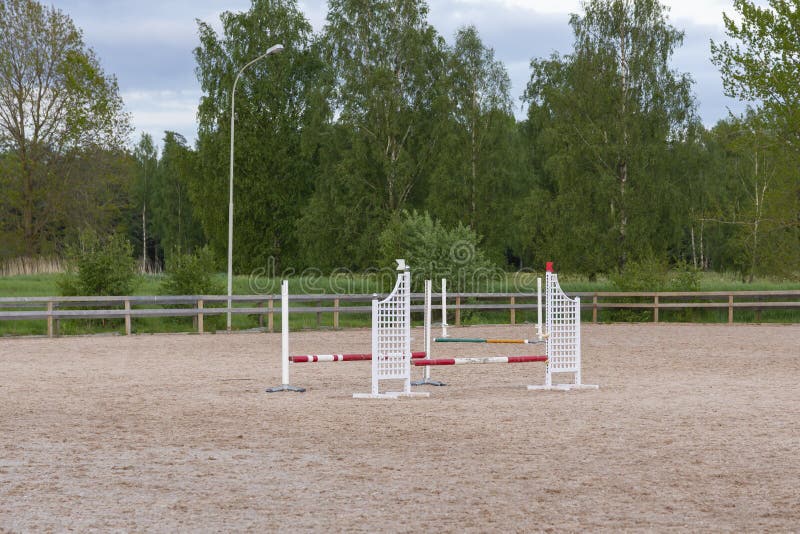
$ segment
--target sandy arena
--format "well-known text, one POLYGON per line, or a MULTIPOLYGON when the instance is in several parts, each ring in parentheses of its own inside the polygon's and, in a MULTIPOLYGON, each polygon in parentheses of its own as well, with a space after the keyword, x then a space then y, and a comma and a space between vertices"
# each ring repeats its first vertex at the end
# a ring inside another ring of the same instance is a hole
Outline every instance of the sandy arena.
MULTIPOLYGON (((601 385, 599 391, 529 392, 524 386, 543 383, 543 363, 433 367, 432 375, 448 387, 427 387, 430 399, 353 400, 352 393, 370 391, 370 362, 292 365, 291 383, 309 388, 306 393, 264 394, 265 387, 280 384, 280 334, 157 335, 39 339, 0 339, 0 531, 324 531, 455 532, 587 530, 797 531, 800 518, 800 325, 583 325, 584 383, 601 385)), ((293 333, 291 353, 369 352, 369 329, 335 331, 293 333)), ((434 345, 437 357, 538 354, 540 346, 434 345)), ((530 337, 532 326, 450 328, 451 336, 530 337)), ((421 350, 422 330, 415 328, 414 349, 421 350)))

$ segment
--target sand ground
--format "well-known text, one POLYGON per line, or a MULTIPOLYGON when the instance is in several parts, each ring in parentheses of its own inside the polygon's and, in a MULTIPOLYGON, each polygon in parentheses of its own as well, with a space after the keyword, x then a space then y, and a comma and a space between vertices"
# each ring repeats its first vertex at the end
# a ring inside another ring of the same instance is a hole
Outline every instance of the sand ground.
MULTIPOLYGON (((582 530, 798 531, 800 519, 800 326, 654 325, 583 325, 584 382, 602 386, 597 392, 533 392, 523 386, 543 382, 543 364, 483 365, 433 368, 433 376, 448 383, 447 388, 428 387, 430 399, 354 400, 351 393, 370 391, 370 362, 292 365, 291 383, 308 387, 307 393, 264 394, 264 388, 280 383, 279 334, 154 335, 47 339, 0 339, 0 531, 323 531, 458 532, 582 530)), ((368 329, 293 333, 291 353, 369 352, 368 329)), ((536 346, 436 345, 437 356, 519 355, 540 352, 536 346)), ((530 337, 531 326, 450 328, 452 336, 530 337)), ((422 329, 414 329, 415 350, 421 345, 422 329)))

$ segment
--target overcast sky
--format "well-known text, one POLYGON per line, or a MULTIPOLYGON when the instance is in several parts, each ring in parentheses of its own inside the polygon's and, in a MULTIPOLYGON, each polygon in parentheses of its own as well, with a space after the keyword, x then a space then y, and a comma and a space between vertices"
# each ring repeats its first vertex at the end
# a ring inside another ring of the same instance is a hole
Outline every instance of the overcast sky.
MULTIPOLYGON (((219 15, 224 11, 246 11, 251 4, 250 0, 49 0, 54 6, 68 14, 83 32, 86 44, 94 49, 106 71, 117 76, 121 93, 136 130, 134 141, 144 132, 149 132, 159 144, 166 130, 178 131, 193 145, 196 136, 196 112, 201 93, 195 75, 192 51, 198 44, 196 18, 219 27, 219 15)), ((430 13, 429 22, 451 43, 458 27, 471 24, 476 26, 485 45, 494 48, 496 57, 504 63, 510 75, 516 115, 521 118, 525 115, 519 99, 530 76, 529 65, 531 58, 549 56, 552 52, 569 53, 572 42, 571 29, 568 25, 569 13, 580 13, 580 0, 429 0, 430 13)), ((700 115, 705 125, 712 125, 732 111, 738 114, 744 105, 724 96, 719 73, 709 60, 709 40, 721 41, 725 38, 721 12, 733 15, 732 0, 661 0, 670 8, 670 24, 685 32, 684 46, 673 56, 673 67, 692 76, 700 115)), ((298 4, 317 32, 325 23, 327 0, 302 0, 298 4)))

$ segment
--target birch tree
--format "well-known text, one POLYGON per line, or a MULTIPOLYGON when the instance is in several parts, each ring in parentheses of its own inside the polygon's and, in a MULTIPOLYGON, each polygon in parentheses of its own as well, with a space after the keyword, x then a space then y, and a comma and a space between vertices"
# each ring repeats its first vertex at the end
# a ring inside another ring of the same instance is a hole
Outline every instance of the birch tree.
POLYGON ((592 0, 583 3, 584 14, 571 16, 570 21, 575 37, 573 54, 532 61, 532 74, 525 97, 530 103, 529 121, 542 126, 537 141, 548 157, 543 166, 545 191, 553 196, 554 216, 568 222, 558 222, 550 227, 566 242, 554 245, 558 251, 593 271, 624 267, 630 256, 651 249, 658 253, 666 248, 663 230, 671 227, 658 223, 673 216, 668 212, 677 202, 663 167, 668 158, 670 145, 684 138, 693 121, 694 111, 690 76, 674 71, 670 65, 671 55, 682 42, 683 34, 668 23, 666 8, 656 0, 592 0), (580 251, 580 241, 586 242, 586 250, 580 251))

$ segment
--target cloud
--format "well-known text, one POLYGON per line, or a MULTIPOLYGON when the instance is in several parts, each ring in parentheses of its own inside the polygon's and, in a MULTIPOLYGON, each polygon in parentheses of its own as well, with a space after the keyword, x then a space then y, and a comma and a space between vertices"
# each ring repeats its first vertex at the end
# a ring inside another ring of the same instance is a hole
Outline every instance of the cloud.
POLYGON ((121 95, 126 105, 126 110, 133 115, 133 125, 136 131, 142 131, 151 135, 156 142, 160 141, 163 137, 166 130, 174 131, 181 134, 192 144, 196 136, 197 126, 196 122, 197 106, 202 95, 199 90, 182 90, 178 91, 166 90, 135 90, 131 91, 123 91, 121 95))
MULTIPOLYGON (((181 132, 191 143, 196 137, 196 110, 200 93, 195 73, 193 50, 198 44, 196 19, 201 19, 220 31, 219 16, 224 11, 243 11, 250 8, 251 0, 137 0, 50 0, 54 6, 68 14, 83 31, 86 43, 95 50, 106 72, 116 75, 128 108, 134 115, 135 126, 161 138, 165 129, 181 132)), ((569 14, 581 11, 581 0, 429 0, 429 21, 450 44, 459 27, 471 24, 476 26, 485 45, 494 48, 496 57, 506 65, 512 84, 511 91, 517 117, 525 117, 519 101, 530 75, 530 59, 547 57, 554 52, 570 53, 573 37, 568 23, 569 14)), ((675 52, 673 65, 678 71, 690 73, 696 82, 695 91, 699 101, 699 111, 706 124, 712 124, 727 113, 726 106, 741 110, 741 105, 724 96, 717 69, 710 63, 708 39, 724 40, 721 11, 733 14, 730 0, 666 0, 671 24, 686 31, 685 45, 675 52)), ((328 2, 323 0, 299 0, 298 5, 318 33, 324 28, 328 2)), ((766 0, 757 0, 757 5, 766 5, 766 0)))

